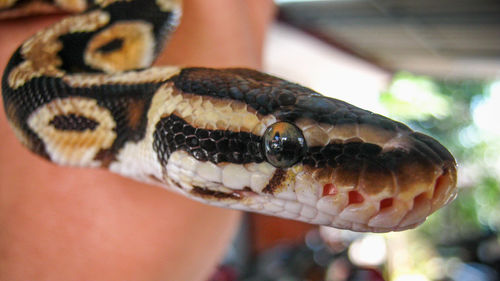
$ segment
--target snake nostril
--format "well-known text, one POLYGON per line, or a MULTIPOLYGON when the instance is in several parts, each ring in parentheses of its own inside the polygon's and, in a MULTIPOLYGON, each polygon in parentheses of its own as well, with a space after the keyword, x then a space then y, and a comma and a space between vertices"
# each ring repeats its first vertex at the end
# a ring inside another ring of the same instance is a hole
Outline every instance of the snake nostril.
POLYGON ((390 208, 393 204, 393 199, 391 196, 390 198, 386 198, 380 201, 380 208, 378 209, 382 210, 388 208, 390 208))
POLYGON ((355 191, 350 191, 349 194, 349 205, 351 204, 355 204, 362 203, 364 201, 364 197, 359 192, 355 191))

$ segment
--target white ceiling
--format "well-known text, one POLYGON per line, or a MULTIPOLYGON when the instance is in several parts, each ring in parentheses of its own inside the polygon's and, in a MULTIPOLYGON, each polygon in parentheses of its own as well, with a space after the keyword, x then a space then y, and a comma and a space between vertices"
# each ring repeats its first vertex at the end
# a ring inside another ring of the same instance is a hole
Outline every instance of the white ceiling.
POLYGON ((372 63, 392 71, 403 70, 440 77, 492 79, 500 79, 500 2, 495 0, 335 0, 300 1, 280 0, 280 20, 300 28, 320 38, 334 46, 342 48, 372 63))

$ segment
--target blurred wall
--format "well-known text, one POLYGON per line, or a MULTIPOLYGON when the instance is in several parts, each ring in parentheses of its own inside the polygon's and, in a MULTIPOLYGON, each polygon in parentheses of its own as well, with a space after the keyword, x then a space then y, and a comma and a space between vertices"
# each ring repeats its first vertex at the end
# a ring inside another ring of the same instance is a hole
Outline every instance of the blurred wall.
POLYGON ((275 75, 303 85, 328 96, 343 100, 359 107, 379 113, 385 113, 384 109, 380 106, 378 101, 379 93, 387 87, 391 77, 391 73, 339 50, 294 28, 276 22, 272 27, 269 33, 265 47, 264 58, 264 65, 265 71, 275 75))

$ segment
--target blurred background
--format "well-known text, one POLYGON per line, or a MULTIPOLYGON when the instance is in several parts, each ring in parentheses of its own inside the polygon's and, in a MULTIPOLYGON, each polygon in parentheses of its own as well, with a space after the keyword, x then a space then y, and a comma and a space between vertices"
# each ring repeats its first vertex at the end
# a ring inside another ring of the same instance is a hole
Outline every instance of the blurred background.
POLYGON ((452 151, 459 164, 458 184, 460 190, 456 200, 430 217, 423 225, 414 230, 385 234, 363 234, 315 226, 258 215, 247 215, 225 261, 215 273, 213 280, 378 280, 421 281, 434 280, 479 281, 500 280, 500 109, 500 2, 492 0, 275 0, 279 8, 278 21, 270 31, 265 50, 265 71, 304 85, 324 94, 404 122, 414 129, 432 135, 452 151))

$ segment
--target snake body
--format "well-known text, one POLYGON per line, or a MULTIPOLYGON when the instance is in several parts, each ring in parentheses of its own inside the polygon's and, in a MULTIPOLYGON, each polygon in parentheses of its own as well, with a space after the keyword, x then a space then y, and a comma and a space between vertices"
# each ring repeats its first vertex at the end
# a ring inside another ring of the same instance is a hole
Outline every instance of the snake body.
MULTIPOLYGON (((170 66, 148 68, 162 48, 164 39, 175 27, 180 19, 181 2, 168 0, 147 1, 95 0, 89 4, 84 1, 56 1, 85 10, 37 33, 21 45, 12 56, 3 74, 2 89, 4 106, 9 122, 19 140, 33 152, 57 164, 87 167, 101 167, 144 182, 159 184, 193 199, 210 204, 358 231, 384 232, 412 228, 423 222, 428 215, 453 199, 456 193, 456 163, 449 151, 431 137, 413 131, 405 125, 338 100, 323 96, 305 87, 253 70, 241 68, 217 69, 170 66)), ((16 8, 14 1, 7 1, 3 8, 16 8)))

